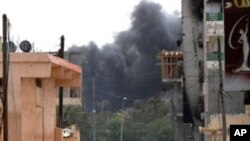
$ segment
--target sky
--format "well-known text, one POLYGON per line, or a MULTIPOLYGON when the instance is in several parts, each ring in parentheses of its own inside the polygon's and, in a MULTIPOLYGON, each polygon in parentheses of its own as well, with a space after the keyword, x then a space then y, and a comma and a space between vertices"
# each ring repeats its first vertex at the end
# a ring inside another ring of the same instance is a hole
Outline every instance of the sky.
MULTIPOLYGON (((65 44, 66 48, 75 45, 79 46, 86 45, 91 41, 93 41, 100 47, 107 43, 113 43, 115 34, 116 34, 129 28, 131 23, 130 17, 135 7, 141 0, 0 0, 1 27, 0 30, 2 36, 2 14, 6 13, 11 24, 10 39, 17 43, 23 40, 28 40, 35 45, 35 51, 55 51, 59 49, 60 38, 61 34, 65 36, 65 44)), ((175 10, 181 11, 181 0, 148 0, 161 4, 165 13, 172 14, 175 10)))

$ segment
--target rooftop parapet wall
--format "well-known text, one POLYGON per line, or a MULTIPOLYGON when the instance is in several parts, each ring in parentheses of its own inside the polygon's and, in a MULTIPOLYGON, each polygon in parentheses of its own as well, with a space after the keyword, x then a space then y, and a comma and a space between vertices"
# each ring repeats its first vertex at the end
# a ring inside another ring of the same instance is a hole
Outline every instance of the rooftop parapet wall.
MULTIPOLYGON (((40 53, 11 53, 10 56, 10 63, 12 71, 13 69, 13 74, 17 75, 21 77, 30 78, 55 78, 56 80, 56 86, 73 87, 80 87, 81 83, 81 78, 79 77, 81 74, 81 69, 80 67, 62 59, 54 56, 52 55, 40 53)), ((0 64, 2 67, 2 54, 0 54, 0 64)), ((3 75, 2 69, 0 69, 0 78, 2 78, 2 73, 3 75)))

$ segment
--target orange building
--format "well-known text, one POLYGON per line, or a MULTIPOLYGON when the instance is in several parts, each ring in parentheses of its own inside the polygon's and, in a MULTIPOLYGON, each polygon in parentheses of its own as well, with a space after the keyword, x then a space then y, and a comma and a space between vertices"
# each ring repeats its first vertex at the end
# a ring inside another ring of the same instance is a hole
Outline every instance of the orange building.
MULTIPOLYGON (((80 87, 81 83, 81 69, 77 66, 57 57, 51 55, 39 53, 11 53, 10 56, 9 75, 8 92, 8 135, 9 141, 62 141, 62 131, 56 127, 56 95, 60 86, 65 87, 80 87)), ((2 79, 2 62, 2 55, 0 52, 0 79, 2 79)))

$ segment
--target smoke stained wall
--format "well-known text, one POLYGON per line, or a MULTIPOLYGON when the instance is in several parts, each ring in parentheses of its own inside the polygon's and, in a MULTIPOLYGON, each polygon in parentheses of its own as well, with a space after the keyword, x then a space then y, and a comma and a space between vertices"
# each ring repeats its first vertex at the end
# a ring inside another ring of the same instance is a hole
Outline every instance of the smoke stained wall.
POLYGON ((93 79, 95 76, 95 96, 96 94, 95 104, 97 111, 105 110, 115 111, 121 109, 122 97, 127 97, 126 106, 131 105, 134 99, 144 99, 160 93, 163 88, 169 87, 161 82, 161 74, 159 62, 156 58, 156 54, 162 50, 174 50, 179 49, 177 46, 176 41, 181 38, 181 19, 175 15, 168 15, 162 10, 161 6, 155 3, 146 1, 142 1, 135 7, 134 11, 131 15, 131 28, 126 31, 122 31, 114 37, 115 41, 111 44, 107 44, 100 48, 93 41, 88 44, 80 47, 74 46, 69 49, 69 51, 77 51, 82 53, 82 67, 84 74, 84 87, 83 85, 84 107, 86 112, 92 112, 93 96, 92 98, 93 90, 93 79))

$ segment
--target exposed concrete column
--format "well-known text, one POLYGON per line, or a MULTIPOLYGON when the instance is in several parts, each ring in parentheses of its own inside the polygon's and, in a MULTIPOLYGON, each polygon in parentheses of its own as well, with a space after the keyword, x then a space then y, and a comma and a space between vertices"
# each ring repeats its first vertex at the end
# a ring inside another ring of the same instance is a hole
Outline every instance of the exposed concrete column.
POLYGON ((8 86, 8 111, 9 109, 8 116, 9 117, 8 124, 9 128, 8 137, 9 135, 8 139, 11 141, 14 141, 20 139, 21 137, 21 116, 20 112, 21 108, 21 99, 20 101, 21 94, 20 96, 21 90, 21 79, 19 75, 13 72, 14 69, 12 64, 10 67, 8 86))
POLYGON ((36 87, 35 83, 35 79, 29 78, 22 78, 21 81, 21 92, 20 96, 22 101, 21 100, 22 105, 21 112, 22 113, 21 118, 21 130, 22 134, 21 139, 23 141, 33 141, 35 140, 34 131, 36 127, 36 121, 37 123, 35 116, 36 111, 35 107, 36 103, 36 92, 35 87, 36 87), (24 106, 24 105, 28 105, 29 106, 24 106), (30 118, 27 118, 28 117, 30 118))
POLYGON ((188 135, 187 136, 194 141, 201 141, 202 139, 202 135, 198 132, 198 127, 202 125, 202 123, 197 117, 198 114, 197 107, 199 100, 199 99, 202 94, 202 92, 200 88, 199 77, 199 61, 204 59, 203 58, 203 51, 199 46, 199 41, 198 41, 200 34, 202 34, 202 30, 203 21, 200 21, 193 10, 195 2, 192 0, 183 0, 182 3, 183 25, 183 62, 184 72, 186 80, 184 83, 186 90, 187 98, 189 102, 190 106, 191 113, 190 113, 192 116, 194 121, 194 125, 192 129, 192 134, 188 135))
POLYGON ((43 84, 44 100, 43 99, 44 105, 44 113, 47 113, 43 115, 44 117, 44 128, 43 126, 44 132, 44 141, 54 141, 55 135, 56 119, 56 96, 57 90, 55 84, 55 80, 53 79, 43 79, 42 84, 43 84))

